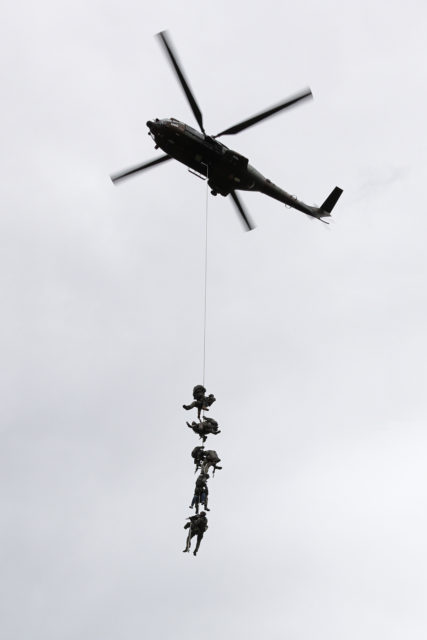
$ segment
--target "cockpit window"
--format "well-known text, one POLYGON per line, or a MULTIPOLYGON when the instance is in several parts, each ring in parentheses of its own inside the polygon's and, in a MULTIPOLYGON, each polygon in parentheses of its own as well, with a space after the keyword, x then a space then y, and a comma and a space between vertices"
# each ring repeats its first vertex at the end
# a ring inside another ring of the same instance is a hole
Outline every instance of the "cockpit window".
POLYGON ((185 129, 185 125, 181 122, 177 120, 174 118, 170 118, 168 122, 170 125, 177 129, 181 131, 184 131, 185 129))
POLYGON ((204 135, 200 132, 196 130, 188 125, 185 125, 186 129, 186 131, 196 138, 202 140, 204 140, 204 135))

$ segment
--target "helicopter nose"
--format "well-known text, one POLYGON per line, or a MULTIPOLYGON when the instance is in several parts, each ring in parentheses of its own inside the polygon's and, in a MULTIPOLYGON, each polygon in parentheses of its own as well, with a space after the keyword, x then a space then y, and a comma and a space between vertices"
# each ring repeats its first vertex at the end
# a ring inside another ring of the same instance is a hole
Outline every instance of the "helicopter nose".
POLYGON ((154 122, 152 121, 147 121, 146 125, 150 130, 153 134, 154 133, 158 132, 160 128, 160 124, 158 119, 157 118, 154 122))

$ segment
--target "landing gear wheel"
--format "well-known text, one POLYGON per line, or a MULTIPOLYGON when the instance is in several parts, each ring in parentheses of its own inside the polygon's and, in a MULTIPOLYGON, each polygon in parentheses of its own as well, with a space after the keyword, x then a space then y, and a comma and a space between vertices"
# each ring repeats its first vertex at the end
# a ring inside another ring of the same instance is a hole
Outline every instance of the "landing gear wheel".
POLYGON ((217 196, 218 192, 214 190, 211 190, 211 193, 213 196, 217 196))

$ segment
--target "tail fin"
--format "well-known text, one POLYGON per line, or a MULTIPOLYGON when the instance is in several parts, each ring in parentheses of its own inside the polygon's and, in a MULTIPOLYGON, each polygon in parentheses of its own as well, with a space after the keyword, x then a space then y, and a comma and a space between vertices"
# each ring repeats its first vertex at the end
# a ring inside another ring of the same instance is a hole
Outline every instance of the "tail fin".
POLYGON ((330 215, 338 200, 343 192, 342 188, 336 187, 333 190, 323 203, 320 208, 320 216, 324 216, 326 217, 330 215))

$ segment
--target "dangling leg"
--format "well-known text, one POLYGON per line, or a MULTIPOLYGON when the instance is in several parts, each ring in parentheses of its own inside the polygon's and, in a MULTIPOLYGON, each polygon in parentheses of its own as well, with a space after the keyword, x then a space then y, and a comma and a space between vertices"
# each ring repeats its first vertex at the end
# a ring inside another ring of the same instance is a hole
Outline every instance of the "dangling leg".
POLYGON ((186 542, 186 548, 182 551, 185 552, 189 552, 191 544, 191 536, 192 538, 191 531, 191 525, 190 525, 188 534, 186 542))
POLYGON ((203 533, 199 534, 197 534, 197 542, 194 552, 193 550, 193 555, 196 556, 200 546, 201 541, 203 537, 203 533))
MULTIPOLYGON (((201 419, 201 413, 208 410, 205 405, 203 399, 201 399, 201 400, 197 402, 198 414, 199 421, 201 419)), ((204 418, 204 416, 202 416, 203 420, 204 418)))
POLYGON ((206 510, 206 511, 210 511, 210 509, 208 507, 208 495, 206 494, 204 494, 204 506, 206 510))

